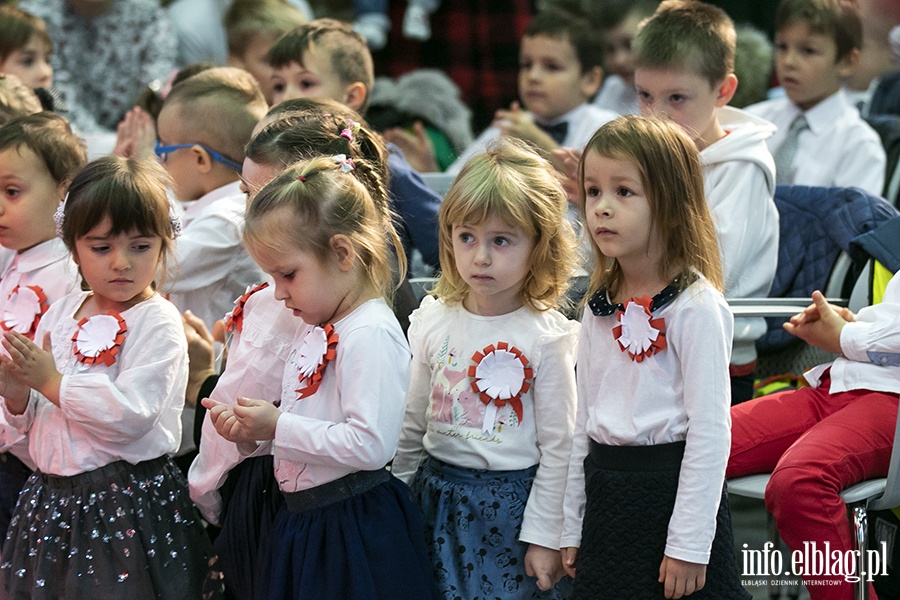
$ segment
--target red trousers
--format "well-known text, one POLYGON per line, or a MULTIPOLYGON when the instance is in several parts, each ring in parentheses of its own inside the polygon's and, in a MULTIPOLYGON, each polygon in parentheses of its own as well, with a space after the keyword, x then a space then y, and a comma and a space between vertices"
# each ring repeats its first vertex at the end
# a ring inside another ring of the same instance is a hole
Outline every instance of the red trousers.
MULTIPOLYGON (((732 407, 732 448, 726 476, 731 477, 771 471, 772 475, 765 493, 766 507, 774 515, 780 536, 791 550, 802 550, 805 542, 815 542, 817 548, 824 549, 827 541, 831 550, 847 551, 856 549, 845 505, 839 495, 842 490, 862 480, 886 476, 891 454, 898 407, 898 395, 863 390, 830 394, 830 380, 826 379, 818 389, 808 388, 774 394, 732 407)), ((841 577, 809 576, 810 580, 834 579, 839 585, 808 585, 811 600, 853 600, 853 586, 841 577)), ((785 566, 791 565, 789 556, 783 556, 785 566)), ((876 597, 870 584, 870 599, 876 597)))

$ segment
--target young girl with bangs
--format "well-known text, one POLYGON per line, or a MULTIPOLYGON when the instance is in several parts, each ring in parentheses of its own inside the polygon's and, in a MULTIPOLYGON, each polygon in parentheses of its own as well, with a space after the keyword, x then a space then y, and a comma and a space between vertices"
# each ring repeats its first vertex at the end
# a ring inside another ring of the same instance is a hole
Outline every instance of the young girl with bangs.
POLYGON ((559 553, 564 485, 575 409, 575 359, 578 325, 556 310, 575 264, 574 236, 565 218, 566 196, 549 163, 519 141, 503 140, 467 162, 445 197, 439 215, 441 274, 434 291, 412 315, 409 333, 413 362, 404 430, 392 472, 409 483, 424 514, 434 579, 444 597, 514 599, 557 596, 554 586, 563 574, 559 553))
POLYGON ((730 396, 729 371, 733 318, 721 293, 722 277, 715 231, 704 197, 701 166, 695 145, 676 125, 666 121, 628 115, 600 127, 586 147, 580 165, 581 209, 597 260, 590 281, 578 352, 578 410, 566 485, 563 557, 567 571, 574 576, 574 598, 677 598, 746 599, 736 568, 724 477, 730 442, 730 396))
POLYGON ((45 599, 68 597, 102 597, 179 599, 200 597, 212 548, 188 495, 186 481, 169 457, 180 444, 182 406, 188 367, 183 327, 177 310, 155 290, 180 223, 171 217, 164 173, 156 163, 106 157, 89 164, 73 177, 65 203, 56 214, 58 231, 77 265, 87 291, 72 292, 54 303, 43 316, 32 341, 14 330, 3 333, 3 346, 10 356, 0 356, 0 388, 5 419, 28 437, 29 452, 38 467, 23 489, 4 545, 0 576, 3 597, 45 599))
POLYGON ((238 398, 234 405, 204 399, 215 429, 245 452, 274 453, 274 474, 285 499, 262 549, 259 564, 261 581, 255 592, 257 600, 299 600, 305 598, 433 598, 422 521, 407 487, 384 468, 395 453, 401 429, 408 379, 409 349, 399 325, 385 299, 392 288, 391 256, 386 240, 401 248, 384 197, 376 199, 352 172, 374 168, 362 159, 328 156, 300 162, 288 168, 259 191, 248 208, 243 234, 248 251, 274 282, 274 298, 302 320, 293 339, 292 349, 285 362, 280 397, 264 399, 238 398))

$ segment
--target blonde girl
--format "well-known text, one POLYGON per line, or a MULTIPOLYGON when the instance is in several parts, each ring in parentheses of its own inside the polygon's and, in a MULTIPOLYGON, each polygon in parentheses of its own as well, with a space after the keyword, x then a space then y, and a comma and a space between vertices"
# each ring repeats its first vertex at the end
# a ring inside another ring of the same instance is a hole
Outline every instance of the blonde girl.
POLYGON ((730 438, 728 369, 733 320, 720 291, 722 282, 715 232, 704 198, 701 167, 695 145, 674 123, 629 115, 602 126, 587 145, 579 167, 584 225, 596 254, 578 352, 578 410, 566 488, 563 554, 567 571, 575 577, 574 598, 679 598, 687 596, 717 599, 750 598, 740 585, 735 565, 729 516, 723 488, 730 438))
POLYGON ((507 598, 555 597, 554 585, 562 575, 559 547, 563 493, 575 404, 574 361, 578 326, 556 310, 572 272, 575 253, 572 231, 565 219, 566 195, 547 161, 521 142, 503 140, 467 162, 445 197, 439 216, 441 274, 432 297, 426 297, 411 317, 409 336, 414 358, 401 446, 392 466, 395 474, 410 484, 424 513, 434 578, 444 596, 507 598))
POLYGON ((248 209, 243 235, 249 252, 274 281, 274 296, 303 321, 285 364, 281 395, 277 402, 239 398, 235 406, 204 400, 216 428, 224 437, 259 452, 274 450, 274 473, 287 505, 280 509, 261 555, 258 598, 277 599, 326 598, 432 598, 422 521, 407 488, 384 468, 397 449, 408 382, 409 349, 401 330, 385 299, 391 288, 391 257, 385 240, 400 244, 391 222, 385 195, 375 200, 351 171, 372 167, 362 159, 319 157, 290 167, 259 191, 248 209))
POLYGON ((163 598, 170 599, 199 598, 212 548, 188 495, 186 480, 168 456, 177 450, 181 435, 181 414, 188 367, 183 327, 177 310, 155 290, 180 224, 170 216, 165 175, 157 163, 106 157, 88 164, 73 177, 66 200, 56 215, 60 235, 73 256, 87 290, 69 293, 53 304, 41 320, 33 341, 14 331, 4 332, 0 381, 5 419, 28 437, 30 455, 38 467, 23 489, 3 548, 0 575, 3 597, 45 599, 71 597, 163 598))

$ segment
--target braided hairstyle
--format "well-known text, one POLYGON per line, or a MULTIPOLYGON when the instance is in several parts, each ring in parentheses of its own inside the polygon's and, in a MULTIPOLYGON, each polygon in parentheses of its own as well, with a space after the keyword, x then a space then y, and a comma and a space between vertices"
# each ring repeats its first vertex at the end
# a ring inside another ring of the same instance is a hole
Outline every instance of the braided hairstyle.
POLYGON ((319 156, 308 160, 302 160, 289 167, 260 190, 247 210, 243 233, 245 243, 252 256, 261 252, 287 253, 298 249, 312 254, 324 262, 331 251, 330 242, 335 235, 344 235, 352 242, 365 278, 382 296, 389 297, 392 289, 392 254, 388 248, 389 239, 401 260, 401 279, 406 267, 400 240, 392 224, 386 202, 376 200, 368 188, 353 174, 358 170, 376 170, 366 159, 339 159, 334 156, 319 156))

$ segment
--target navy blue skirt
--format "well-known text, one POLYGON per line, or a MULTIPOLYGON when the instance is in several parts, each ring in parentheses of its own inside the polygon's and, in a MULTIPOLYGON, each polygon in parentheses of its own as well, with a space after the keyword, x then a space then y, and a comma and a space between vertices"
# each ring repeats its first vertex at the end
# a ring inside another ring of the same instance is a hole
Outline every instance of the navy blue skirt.
POLYGON ((279 510, 260 561, 261 575, 255 598, 259 600, 336 600, 355 599, 380 600, 416 599, 429 600, 435 597, 425 545, 422 517, 408 487, 385 471, 360 473, 365 477, 371 474, 380 479, 367 478, 375 485, 352 486, 359 479, 356 473, 342 479, 352 483, 344 488, 348 493, 332 493, 334 482, 295 494, 286 494, 286 504, 279 510))
POLYGON ((21 491, 32 472, 24 463, 11 453, 0 453, 0 539, 5 539, 8 527, 13 514, 21 491))
POLYGON ((93 600, 150 598, 176 600, 215 597, 215 590, 204 589, 213 550, 189 497, 185 478, 169 458, 163 457, 134 465, 121 461, 72 477, 60 477, 34 472, 22 491, 3 549, 0 567, 0 597, 11 599, 32 599, 83 598, 93 600))
POLYGON ((568 597, 572 581, 565 577, 554 589, 543 592, 537 586, 536 579, 526 575, 524 557, 529 545, 518 540, 526 505, 538 466, 516 471, 480 470, 454 466, 428 456, 419 468, 412 485, 413 492, 425 516, 427 542, 433 565, 434 577, 443 598, 475 600, 559 599, 568 597))
POLYGON ((224 507, 221 531, 215 540, 214 546, 219 559, 226 590, 226 597, 238 600, 248 600, 254 598, 259 576, 258 562, 260 551, 265 545, 271 528, 279 509, 284 505, 284 498, 274 477, 273 456, 267 455, 247 459, 238 464, 229 474, 221 490, 224 507))

